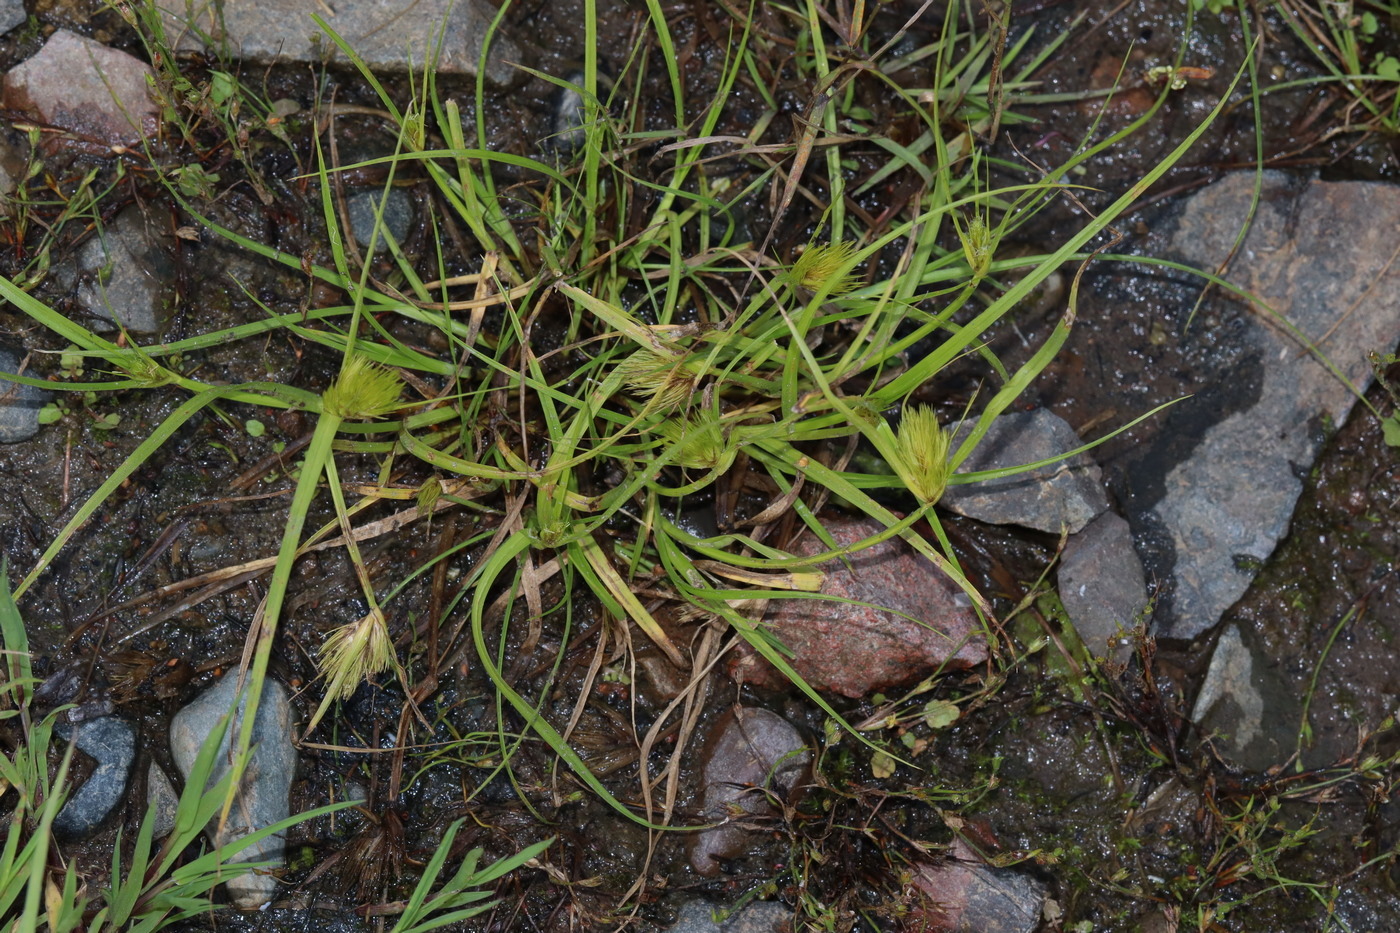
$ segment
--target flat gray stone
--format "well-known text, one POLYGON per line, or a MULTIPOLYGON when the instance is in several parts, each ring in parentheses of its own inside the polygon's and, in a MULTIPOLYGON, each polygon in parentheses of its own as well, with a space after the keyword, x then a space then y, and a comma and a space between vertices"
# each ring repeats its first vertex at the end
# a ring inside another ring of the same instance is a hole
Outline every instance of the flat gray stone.
POLYGON ((77 300, 89 313, 111 324, 105 329, 114 330, 118 324, 130 333, 147 337, 160 331, 168 309, 171 278, 168 258, 142 212, 133 206, 122 212, 108 225, 82 245, 76 256, 77 300))
POLYGON ((1059 596, 1080 638, 1095 657, 1126 661, 1132 651, 1132 636, 1143 628, 1148 599, 1142 562, 1136 551, 1127 520, 1108 510, 1069 538, 1062 555, 1058 571, 1059 596))
POLYGON ((0 32, 7 32, 26 23, 28 19, 23 0, 0 0, 0 32))
POLYGON ((69 838, 80 838, 91 834, 124 798, 136 752, 136 736, 134 727, 113 715, 76 723, 60 722, 55 730, 60 736, 69 740, 76 749, 94 759, 97 766, 84 783, 72 792, 53 822, 54 831, 69 838))
MULTIPOLYGON (((180 50, 203 50, 206 43, 226 45, 232 56, 261 62, 282 61, 320 62, 331 56, 344 63, 349 60, 310 18, 318 13, 373 70, 421 70, 442 38, 436 66, 441 74, 475 75, 486 31, 496 10, 483 0, 357 0, 327 5, 317 0, 225 0, 218 4, 157 0, 180 50)), ((498 84, 509 84, 519 73, 507 63, 521 61, 519 48, 498 31, 491 46, 485 77, 498 84)))
MULTIPOLYGON (((52 395, 40 388, 0 379, 0 443, 17 443, 33 437, 39 430, 39 412, 52 395)), ((0 347, 0 372, 17 374, 22 360, 20 354, 0 347)), ((25 371, 24 375, 32 377, 36 375, 32 368, 25 371)))
POLYGON ((81 137, 111 146, 137 146, 142 138, 152 136, 158 128, 158 110, 149 93, 148 78, 154 79, 152 68, 132 56, 66 30, 56 30, 37 54, 9 71, 0 86, 0 101, 6 108, 32 114, 42 122, 65 129, 81 137))
POLYGON ((1300 722, 1301 701, 1296 692, 1244 639, 1238 627, 1231 624, 1221 633, 1191 716, 1203 737, 1210 737, 1221 755, 1248 770, 1262 771, 1285 762, 1293 752, 1300 722))
POLYGON ((770 902, 751 903, 722 922, 716 922, 713 918, 717 906, 703 901, 689 901, 681 907, 676 922, 665 930, 669 933, 790 933, 793 927, 793 911, 783 905, 770 902))
MULTIPOLYGON (((1015 475, 980 482, 948 486, 939 504, 961 515, 992 524, 1015 524, 1059 535, 1063 528, 1075 533, 1108 508, 1108 501, 1102 485, 1100 468, 1085 453, 1070 459, 1015 475)), ((1001 469, 1046 460, 1082 446, 1082 442, 1068 423, 1047 409, 1030 411, 999 415, 976 449, 959 467, 959 473, 1001 469)), ((975 422, 964 420, 948 427, 961 442, 975 422)))
POLYGON ((747 849, 749 831, 732 821, 734 811, 760 818, 774 813, 767 793, 785 796, 798 790, 811 764, 811 753, 795 728, 782 717, 761 708, 737 707, 725 713, 714 727, 704 749, 700 780, 704 820, 722 824, 690 836, 689 859, 692 868, 701 875, 713 876, 721 870, 720 860, 737 857, 747 849))
MULTIPOLYGON (((1169 473, 1155 514, 1176 550, 1168 611, 1158 612, 1157 634, 1189 639, 1211 628, 1246 590, 1258 568, 1286 533, 1305 475, 1321 446, 1325 420, 1340 426, 1356 401, 1350 390, 1262 310, 1249 318, 1242 338, 1263 365, 1258 403, 1211 426, 1190 458, 1169 473)), ((1362 392, 1371 381, 1368 352, 1389 352, 1400 342, 1400 271, 1393 262, 1396 229, 1400 227, 1400 188, 1384 183, 1299 181, 1281 173, 1269 172, 1253 226, 1229 272, 1230 279, 1260 297, 1310 340, 1317 342, 1340 372, 1362 392)), ((1254 181, 1252 173, 1238 173, 1196 194, 1185 207, 1172 246, 1187 262, 1211 271, 1226 257, 1248 209, 1254 181)))
MULTIPOLYGON (((220 847, 289 816, 289 793, 296 766, 296 749, 292 742, 292 711, 286 689, 270 678, 265 684, 251 738, 254 749, 224 830, 218 834, 212 824, 209 831, 213 844, 220 847)), ((183 778, 188 781, 201 744, 214 730, 220 718, 232 710, 240 673, 235 669, 175 716, 170 726, 172 755, 183 778)), ((260 907, 271 900, 277 885, 271 874, 248 872, 226 882, 233 905, 244 909, 260 907)), ((241 851, 232 862, 256 861, 281 863, 285 841, 275 834, 241 851)), ((237 719, 222 741, 210 784, 216 782, 229 769, 227 749, 237 734, 237 719)), ((246 695, 239 699, 239 714, 246 708, 246 695)))

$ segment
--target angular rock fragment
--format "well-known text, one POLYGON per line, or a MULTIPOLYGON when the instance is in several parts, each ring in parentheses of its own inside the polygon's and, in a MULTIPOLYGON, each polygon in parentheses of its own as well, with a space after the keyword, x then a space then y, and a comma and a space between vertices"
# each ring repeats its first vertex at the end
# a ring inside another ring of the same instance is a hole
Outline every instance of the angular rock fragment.
MULTIPOLYGON (((205 38, 227 45, 235 56, 262 62, 291 61, 319 62, 332 57, 348 61, 338 47, 311 19, 317 13, 371 69, 422 69, 432 60, 440 74, 475 75, 487 30, 496 10, 483 0, 374 0, 327 5, 317 0, 227 0, 216 5, 196 5, 193 16, 180 0, 159 0, 168 30, 180 50, 203 50, 205 38)), ((519 48, 498 32, 491 44, 485 77, 506 85, 519 73, 508 63, 521 61, 519 48)))
POLYGON ((112 332, 118 326, 133 334, 145 336, 159 332, 173 299, 173 269, 156 233, 139 208, 123 210, 110 224, 82 244, 72 266, 62 266, 55 271, 55 280, 66 285, 76 282, 76 297, 79 304, 98 319, 93 329, 112 332))
POLYGON ((1132 653, 1132 635, 1142 628, 1148 600, 1142 563, 1135 550, 1128 522, 1112 512, 1106 512, 1068 539, 1058 569, 1059 596, 1080 638, 1095 658, 1110 657, 1122 662, 1132 653))
POLYGON ((1171 244, 1184 260, 1208 271, 1233 254, 1229 278, 1266 302, 1279 319, 1260 309, 1238 331, 1219 335, 1219 339, 1238 341, 1263 372, 1255 404, 1212 425, 1189 458, 1170 470, 1153 519, 1169 537, 1174 559, 1168 593, 1156 616, 1157 633, 1170 638, 1191 639, 1214 626, 1247 589, 1259 567, 1285 535, 1307 471, 1323 443, 1325 424, 1341 425, 1372 378, 1369 352, 1388 352, 1400 342, 1400 270, 1394 262, 1395 230, 1400 223, 1400 189, 1389 183, 1303 181, 1280 172, 1266 172, 1250 231, 1241 246, 1234 242, 1241 225, 1254 209, 1255 173, 1240 171, 1192 196, 1183 211, 1171 244), (1323 350, 1327 364, 1310 354, 1295 332, 1323 350))
POLYGON ((905 918, 903 930, 925 933, 1030 933, 1040 927, 1042 910, 1046 895, 1045 885, 1032 877, 1010 870, 992 868, 971 857, 963 858, 956 855, 936 865, 927 863, 916 865, 911 877, 911 909, 905 918))
POLYGON ((700 781, 704 816, 708 821, 725 823, 697 834, 691 838, 689 860, 694 871, 709 877, 721 871, 720 860, 739 856, 744 852, 750 833, 734 821, 769 816, 775 811, 769 794, 785 799, 799 791, 813 760, 810 752, 795 728, 775 713, 760 708, 736 707, 723 716, 712 730, 703 753, 700 781))
POLYGON ((67 30, 56 30, 38 53, 6 74, 0 87, 0 101, 8 109, 29 113, 41 122, 70 131, 76 135, 105 145, 134 147, 158 130, 158 110, 150 95, 148 80, 155 76, 151 68, 134 57, 67 30))
MULTIPOLYGON (((943 572, 897 537, 820 566, 826 578, 821 593, 844 600, 783 599, 771 601, 764 625, 792 654, 788 662, 814 689, 858 697, 926 676, 941 667, 966 668, 986 659, 986 642, 982 627, 965 594, 943 572)), ((741 654, 731 667, 733 675, 747 682, 775 688, 785 684, 783 676, 757 655, 741 654)), ((873 520, 827 517, 824 525, 838 546, 850 545, 879 533, 881 526, 873 520)), ((827 550, 814 536, 804 536, 793 549, 799 555, 812 555, 827 550)))
MULTIPOLYGON (((1008 476, 973 483, 950 485, 938 504, 959 514, 991 524, 1015 524, 1058 535, 1064 528, 1074 534, 1109 507, 1103 487, 1100 468, 1083 452, 1069 459, 1008 476)), ((1064 420, 1044 408, 1028 412, 1013 412, 998 416, 971 455, 959 467, 959 474, 1015 467, 1056 457, 1082 446, 1082 440, 1064 420)), ((949 430, 961 439, 972 427, 971 421, 951 425, 949 430)))
MULTIPOLYGON (((39 413, 51 394, 40 388, 0 379, 0 443, 16 443, 33 437, 39 430, 39 413)), ((22 358, 20 354, 7 349, 0 349, 0 372, 18 374, 22 358)), ((28 369, 23 375, 35 377, 34 369, 28 369)))

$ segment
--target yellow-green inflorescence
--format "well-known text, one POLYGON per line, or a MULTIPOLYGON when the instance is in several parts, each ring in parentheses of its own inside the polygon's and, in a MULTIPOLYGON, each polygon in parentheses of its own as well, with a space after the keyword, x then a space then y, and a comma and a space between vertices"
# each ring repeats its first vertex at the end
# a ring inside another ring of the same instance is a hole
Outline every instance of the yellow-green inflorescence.
POLYGON ((937 503, 945 491, 951 471, 949 459, 950 436, 941 426, 933 409, 922 404, 905 410, 897 435, 897 443, 902 469, 897 470, 910 490, 924 506, 931 506, 937 503))
POLYGON ((789 274, 794 283, 811 291, 820 291, 825 287, 829 296, 839 296, 852 290, 859 283, 859 277, 853 269, 842 272, 843 267, 847 265, 856 253, 856 244, 851 242, 837 242, 828 244, 810 246, 797 260, 789 274))
POLYGON ((703 411, 693 417, 677 417, 668 419, 657 426, 654 431, 664 439, 665 448, 673 452, 671 461, 684 468, 723 471, 732 463, 737 451, 737 445, 721 422, 717 414, 711 411, 703 411))
POLYGON ((360 684, 367 679, 392 667, 396 659, 386 620, 381 610, 376 608, 359 620, 339 627, 328 636, 318 652, 318 665, 326 681, 326 701, 348 698, 360 684))
POLYGON ((399 406, 403 383, 402 377, 396 372, 359 355, 352 355, 345 362, 337 378, 322 396, 323 409, 328 413, 344 420, 376 420, 396 410, 399 406))
POLYGON ((657 409, 670 411, 680 408, 689 402, 696 389, 698 381, 697 364, 688 362, 684 353, 665 354, 649 349, 639 349, 621 362, 617 368, 630 391, 639 396, 649 396, 657 409))

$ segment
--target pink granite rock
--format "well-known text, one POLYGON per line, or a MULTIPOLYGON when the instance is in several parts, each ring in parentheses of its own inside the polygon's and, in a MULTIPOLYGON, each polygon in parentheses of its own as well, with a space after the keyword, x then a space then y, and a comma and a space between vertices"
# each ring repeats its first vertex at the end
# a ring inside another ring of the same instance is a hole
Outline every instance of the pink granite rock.
MULTIPOLYGON (((843 561, 835 560, 820 566, 826 576, 822 593, 870 606, 828 600, 786 599, 771 602, 765 622, 774 636, 794 654, 789 663, 815 689, 855 698, 924 677, 939 667, 965 668, 986 660, 986 642, 981 623, 956 584, 926 559, 897 538, 863 550, 843 561)), ((753 652, 744 652, 729 667, 735 678, 767 687, 782 687, 783 676, 753 652)), ((826 527, 838 545, 850 544, 877 533, 881 527, 871 519, 827 519, 826 527)), ((825 550, 815 537, 808 535, 793 550, 808 556, 825 550)))
POLYGON ((39 52, 7 73, 0 88, 0 100, 5 108, 32 114, 37 120, 109 146, 135 146, 145 136, 153 135, 158 127, 158 110, 150 95, 147 82, 153 70, 138 59, 66 30, 57 30, 39 52))

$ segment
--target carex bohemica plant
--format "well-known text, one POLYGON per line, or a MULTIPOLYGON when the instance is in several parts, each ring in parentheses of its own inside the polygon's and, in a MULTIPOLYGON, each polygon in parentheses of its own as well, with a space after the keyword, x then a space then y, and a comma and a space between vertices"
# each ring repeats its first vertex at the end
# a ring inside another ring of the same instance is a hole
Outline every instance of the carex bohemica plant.
MULTIPOLYGON (((236 747, 247 749, 261 686, 291 624, 325 639, 315 657, 322 699, 311 729, 364 679, 394 668, 405 693, 401 756, 416 754, 420 714, 449 668, 468 670, 498 696, 497 768, 514 773, 514 756, 543 743, 571 774, 532 806, 557 811, 588 790, 624 818, 661 831, 678 822, 679 772, 706 677, 730 641, 744 641, 837 723, 841 717, 797 672, 760 617, 766 604, 821 587, 820 565, 897 537, 944 571, 986 618, 991 608, 962 573, 933 508, 969 451, 1053 358, 1074 320, 1073 308, 1024 362, 986 366, 987 391, 956 451, 931 405, 938 376, 955 360, 990 357, 982 336, 1065 263, 1087 262, 1089 244, 1189 150, 1195 134, 1043 256, 996 260, 996 242, 1061 193, 1069 174, 1147 121, 1077 149, 1065 164, 994 189, 969 154, 992 127, 1015 116, 992 99, 987 63, 995 54, 1008 108, 1055 46, 997 45, 972 4, 950 3, 943 23, 911 33, 928 87, 903 87, 880 67, 910 22, 871 36, 885 9, 847 23, 839 51, 811 0, 770 8, 799 38, 778 44, 738 5, 708 11, 728 23, 712 96, 686 98, 688 55, 672 33, 674 10, 647 0, 636 49, 607 81, 599 69, 600 19, 593 0, 584 0, 583 139, 569 162, 490 139, 484 77, 471 101, 440 92, 432 70, 391 93, 326 22, 317 23, 378 99, 376 116, 394 129, 394 154, 349 166, 333 164, 333 119, 313 120, 316 171, 303 179, 330 233, 324 251, 303 256, 234 232, 208 216, 216 212, 167 176, 171 210, 337 298, 324 307, 264 306, 258 320, 132 350, 94 334, 0 277, 0 295, 67 342, 131 375, 113 383, 43 383, 49 390, 179 392, 183 400, 68 520, 19 589, 27 588, 132 474, 202 410, 244 404, 302 411, 315 422, 294 470, 279 546, 248 634, 248 702, 236 747), (607 651, 654 650, 693 680, 634 742, 636 768, 608 776, 591 767, 570 740, 593 692, 583 678, 568 683, 574 638, 596 645, 595 678, 607 651), (424 256, 385 236, 360 256, 341 234, 334 190, 350 168, 413 178, 433 206, 424 256), (257 347, 273 335, 339 372, 323 392, 280 382, 210 385, 181 370, 183 355, 257 347), (350 619, 288 619, 295 564, 314 548, 342 548, 364 601, 350 619), (465 531, 399 580, 386 582, 358 550, 366 537, 415 535, 450 508, 465 531), (797 557, 798 535, 829 542, 821 508, 837 499, 882 527, 865 540, 797 557), (790 138, 764 75, 789 74, 805 105, 790 138), (908 489, 920 508, 898 516, 868 491, 882 485, 908 489), (856 448, 871 447, 894 474, 861 474, 848 467, 856 448), (906 194, 874 216, 857 196, 885 184, 906 194), (743 122, 730 97, 742 81, 746 98, 771 110, 756 124, 743 122), (777 208, 766 238, 753 232, 767 190, 777 208), (439 594, 427 600, 413 587, 442 565, 439 594), (783 232, 790 225, 811 245, 794 260, 783 232), (714 533, 681 520, 696 509, 712 512, 714 533), (130 365, 136 351, 161 367, 130 365)), ((425 881, 409 910, 458 902, 425 881)))

